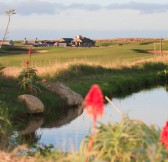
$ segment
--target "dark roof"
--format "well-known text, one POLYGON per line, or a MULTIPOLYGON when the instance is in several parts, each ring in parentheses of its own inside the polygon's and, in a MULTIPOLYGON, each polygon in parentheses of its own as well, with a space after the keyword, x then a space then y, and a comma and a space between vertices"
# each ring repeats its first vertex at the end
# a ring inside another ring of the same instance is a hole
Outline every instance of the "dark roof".
POLYGON ((95 41, 85 37, 84 37, 80 39, 84 42, 95 42, 95 41))
POLYGON ((85 42, 95 42, 95 41, 85 37, 81 37, 83 38, 73 39, 73 42, 80 42, 78 41, 85 42))
POLYGON ((57 42, 71 42, 73 39, 74 38, 62 38, 57 42))

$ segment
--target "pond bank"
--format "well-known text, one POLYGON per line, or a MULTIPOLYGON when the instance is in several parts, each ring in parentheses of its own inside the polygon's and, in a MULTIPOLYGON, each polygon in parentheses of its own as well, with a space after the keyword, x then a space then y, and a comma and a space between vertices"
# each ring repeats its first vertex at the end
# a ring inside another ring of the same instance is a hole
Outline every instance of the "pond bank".
MULTIPOLYGON (((140 90, 146 88, 154 87, 158 85, 164 85, 165 81, 157 74, 166 69, 168 66, 167 64, 159 63, 146 63, 144 64, 140 64, 130 67, 124 67, 117 69, 109 68, 105 68, 100 66, 78 65, 74 65, 70 66, 68 70, 63 71, 58 74, 55 74, 52 78, 48 76, 44 77, 48 83, 53 82, 60 82, 71 88, 71 89, 84 97, 90 89, 91 85, 95 84, 99 84, 103 92, 104 96, 113 97, 123 97, 127 95, 140 90)), ((10 115, 25 112, 25 107, 19 103, 17 99, 21 92, 19 89, 16 78, 10 77, 1 77, 0 84, 0 89, 2 93, 0 93, 0 104, 4 104, 10 111, 8 112, 10 115)), ((66 105, 63 99, 60 98, 56 93, 43 89, 42 92, 36 95, 44 104, 45 108, 46 108, 44 114, 49 114, 53 112, 59 111, 59 109, 54 109, 66 105)))

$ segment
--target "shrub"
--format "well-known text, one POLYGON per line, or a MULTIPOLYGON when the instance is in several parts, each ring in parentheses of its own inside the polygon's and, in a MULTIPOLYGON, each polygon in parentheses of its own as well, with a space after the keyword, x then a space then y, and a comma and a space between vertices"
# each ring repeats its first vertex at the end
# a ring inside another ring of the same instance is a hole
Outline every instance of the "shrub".
POLYGON ((127 117, 124 117, 120 123, 108 123, 108 125, 107 125, 100 123, 100 125, 97 129, 97 132, 95 136, 95 141, 92 150, 92 159, 97 160, 101 160, 113 162, 127 162, 144 161, 148 162, 153 161, 164 161, 167 159, 167 155, 166 151, 160 142, 160 130, 155 128, 154 126, 148 126, 141 121, 137 120, 132 120, 127 117))
POLYGON ((158 73, 158 74, 160 78, 163 83, 168 83, 168 68, 166 68, 166 69, 158 73))
POLYGON ((40 79, 37 75, 37 70, 35 68, 31 67, 27 67, 23 69, 20 73, 18 77, 18 80, 21 90, 27 93, 33 94, 37 94, 37 93, 41 92, 41 88, 43 87, 43 84, 40 79))
POLYGON ((34 151, 28 151, 28 156, 32 156, 36 155, 36 157, 38 153, 39 156, 47 157, 49 154, 50 156, 54 147, 51 143, 49 146, 42 144, 42 147, 35 145, 32 146, 32 148, 36 150, 36 152, 34 151))

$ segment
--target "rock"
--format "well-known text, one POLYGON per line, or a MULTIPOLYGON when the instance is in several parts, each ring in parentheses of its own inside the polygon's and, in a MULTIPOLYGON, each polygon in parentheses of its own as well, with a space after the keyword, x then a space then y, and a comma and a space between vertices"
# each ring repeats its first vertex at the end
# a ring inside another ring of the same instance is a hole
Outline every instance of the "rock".
POLYGON ((44 110, 44 106, 42 102, 36 97, 32 95, 24 94, 25 95, 21 95, 18 97, 19 101, 25 103, 25 104, 29 110, 31 114, 32 113, 42 113, 44 110))
POLYGON ((81 105, 83 101, 83 97, 79 94, 75 92, 68 87, 62 84, 63 83, 56 82, 58 83, 49 83, 45 84, 46 88, 51 91, 57 93, 61 98, 65 99, 66 102, 68 106, 70 106, 81 105))

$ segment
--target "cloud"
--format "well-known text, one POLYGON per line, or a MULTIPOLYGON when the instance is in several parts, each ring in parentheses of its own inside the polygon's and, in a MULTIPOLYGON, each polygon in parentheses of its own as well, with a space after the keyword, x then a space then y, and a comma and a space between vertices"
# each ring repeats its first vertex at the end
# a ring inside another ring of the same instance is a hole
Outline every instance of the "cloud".
POLYGON ((103 7, 99 5, 95 4, 86 4, 74 3, 66 7, 66 9, 78 9, 83 10, 96 11, 102 9, 103 7))
POLYGON ((62 9, 62 5, 58 4, 52 4, 48 2, 41 2, 37 0, 29 0, 29 1, 16 4, 16 7, 15 5, 16 10, 18 13, 19 14, 25 15, 36 14, 55 14, 53 13, 58 12, 62 9))
MULTIPOLYGON (((7 9, 14 8, 16 10, 17 14, 24 15, 39 14, 37 15, 46 14, 52 14, 59 13, 66 7, 59 3, 51 3, 46 1, 44 2, 43 0, 43 2, 39 0, 26 0, 28 1, 21 2, 9 3, 11 4, 4 3, 0 3, 0 10, 4 9, 4 11, 9 10, 7 9)), ((0 12, 1 15, 3 13, 1 12, 0 12)))
POLYGON ((139 3, 135 2, 123 3, 121 4, 115 3, 105 6, 100 5, 96 4, 90 4, 74 3, 67 5, 59 3, 55 3, 45 1, 35 0, 26 0, 28 1, 21 2, 9 3, 1 2, 0 5, 0 14, 2 14, 2 11, 8 10, 8 9, 12 8, 16 9, 17 14, 24 15, 39 14, 50 14, 50 15, 54 14, 58 14, 67 10, 79 10, 94 11, 92 12, 97 11, 102 9, 111 10, 124 10, 128 9, 131 10, 138 11, 141 13, 148 13, 148 14, 152 13, 156 13, 167 12, 168 10, 168 3, 166 4, 150 3, 144 2, 146 3, 140 2, 139 3))
POLYGON ((107 9, 112 10, 123 10, 128 9, 132 10, 139 11, 142 13, 156 13, 167 12, 168 10, 168 4, 163 4, 149 3, 145 3, 129 2, 130 3, 120 4, 113 4, 106 6, 107 9))

